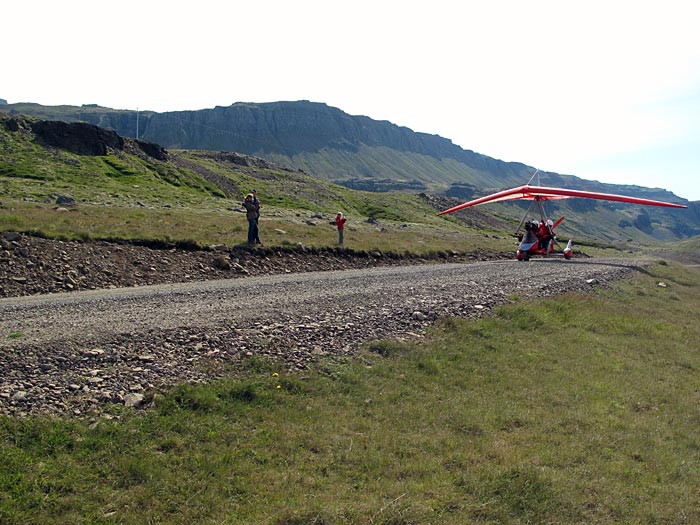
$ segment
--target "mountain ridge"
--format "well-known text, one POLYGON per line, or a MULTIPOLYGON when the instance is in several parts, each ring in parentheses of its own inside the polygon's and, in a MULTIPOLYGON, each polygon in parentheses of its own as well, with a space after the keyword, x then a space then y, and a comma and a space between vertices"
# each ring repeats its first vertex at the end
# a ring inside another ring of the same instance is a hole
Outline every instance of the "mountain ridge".
MULTIPOLYGON (((406 127, 364 116, 353 116, 324 103, 304 100, 261 103, 243 102, 206 109, 159 113, 155 112, 112 109, 93 104, 78 106, 44 106, 32 103, 6 104, 2 110, 48 119, 85 122, 113 130, 122 136, 140 138, 168 149, 193 149, 231 151, 260 157, 301 170, 314 176, 355 189, 374 191, 426 191, 468 199, 477 192, 523 184, 532 176, 534 168, 519 162, 508 162, 465 149, 438 135, 416 132, 406 127)), ((635 196, 679 202, 688 202, 663 188, 606 184, 551 172, 541 172, 542 177, 574 189, 622 192, 628 187, 635 196)))
MULTIPOLYGON (((114 131, 84 122, 68 122, 5 114, 0 114, 0 178, 6 195, 26 199, 33 193, 45 200, 52 187, 58 193, 69 187, 85 202, 92 202, 96 196, 105 203, 114 202, 114 194, 127 203, 143 206, 149 203, 161 206, 186 199, 201 201, 207 194, 216 199, 241 197, 242 188, 259 187, 267 197, 266 202, 288 209, 324 210, 328 208, 351 209, 366 217, 381 217, 404 222, 425 222, 432 213, 422 206, 438 194, 422 191, 419 181, 411 191, 394 191, 389 180, 387 193, 350 192, 347 188, 272 159, 231 152, 204 150, 167 150, 152 142, 124 137, 114 131)), ((642 239, 670 240, 687 238, 700 233, 700 207, 691 202, 690 210, 647 209, 573 198, 569 203, 549 203, 550 212, 569 217, 566 227, 578 236, 592 235, 601 239, 642 239)), ((499 220, 519 220, 524 212, 516 203, 485 208, 484 214, 499 220)), ((392 150, 397 159, 397 173, 419 157, 417 153, 401 154, 392 150)), ((566 177, 548 173, 547 184, 572 186, 566 177)), ((588 189, 609 190, 600 183, 588 182, 588 189)), ((641 195, 659 199, 650 189, 640 188, 641 195)), ((423 155, 420 159, 426 169, 435 168, 423 155)), ((474 180, 469 180, 461 188, 470 192, 474 180)), ((441 201, 445 209, 460 203, 441 201)), ((661 200, 677 200, 668 198, 669 193, 662 190, 661 200)), ((390 150, 387 145, 375 149, 390 150)), ((357 150, 371 147, 363 144, 357 150)), ((453 199, 460 196, 447 194, 453 199)))

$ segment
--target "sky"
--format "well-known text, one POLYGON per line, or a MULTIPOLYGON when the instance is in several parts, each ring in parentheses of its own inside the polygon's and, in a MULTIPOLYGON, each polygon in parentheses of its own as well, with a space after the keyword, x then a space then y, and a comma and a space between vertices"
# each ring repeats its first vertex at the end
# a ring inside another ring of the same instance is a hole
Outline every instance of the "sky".
POLYGON ((589 0, 585 1, 505 0, 256 0, 140 1, 101 2, 93 0, 11 0, 3 3, 1 40, 3 52, 0 97, 11 103, 34 102, 45 105, 98 104, 105 107, 159 111, 197 110, 246 102, 309 100, 328 104, 352 115, 363 115, 452 140, 457 145, 501 160, 521 162, 536 168, 603 182, 665 188, 688 200, 700 200, 700 35, 693 0, 589 0))

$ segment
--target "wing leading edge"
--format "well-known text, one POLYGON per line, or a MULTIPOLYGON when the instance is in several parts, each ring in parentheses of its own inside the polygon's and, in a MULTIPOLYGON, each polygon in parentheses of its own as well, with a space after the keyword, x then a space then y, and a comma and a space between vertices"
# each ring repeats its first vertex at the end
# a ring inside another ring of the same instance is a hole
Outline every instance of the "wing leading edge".
POLYGON ((472 206, 492 202, 519 200, 551 200, 571 198, 585 198, 655 206, 660 206, 674 208, 687 208, 687 206, 679 204, 622 195, 558 188, 525 185, 485 196, 462 204, 438 213, 440 215, 451 213, 472 206))

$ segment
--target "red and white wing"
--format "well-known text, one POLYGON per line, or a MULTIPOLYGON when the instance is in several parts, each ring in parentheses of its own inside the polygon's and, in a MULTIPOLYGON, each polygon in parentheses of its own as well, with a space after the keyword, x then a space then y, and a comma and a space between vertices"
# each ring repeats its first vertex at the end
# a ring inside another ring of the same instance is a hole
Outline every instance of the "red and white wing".
POLYGON ((688 208, 684 205, 628 196, 596 192, 524 185, 519 187, 506 190, 479 198, 440 212, 438 215, 448 214, 465 208, 485 203, 518 200, 551 200, 573 198, 584 198, 613 201, 645 205, 659 206, 675 208, 688 208))

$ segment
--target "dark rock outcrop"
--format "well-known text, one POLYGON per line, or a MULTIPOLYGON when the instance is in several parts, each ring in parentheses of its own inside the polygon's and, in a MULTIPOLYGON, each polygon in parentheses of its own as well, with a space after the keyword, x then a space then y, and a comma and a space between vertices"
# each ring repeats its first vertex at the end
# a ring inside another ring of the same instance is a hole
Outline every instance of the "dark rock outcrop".
MULTIPOLYGON (((62 121, 41 120, 29 122, 29 126, 36 136, 38 142, 48 146, 64 149, 80 155, 105 156, 110 150, 117 151, 124 150, 127 142, 132 140, 124 138, 111 129, 106 129, 93 124, 82 122, 67 123, 62 121)), ((152 142, 141 140, 133 140, 133 144, 142 152, 151 158, 161 161, 167 160, 168 156, 167 151, 161 146, 152 142)), ((19 131, 20 125, 16 119, 10 118, 5 121, 5 125, 9 131, 19 131)))
POLYGON ((14 118, 9 118, 4 121, 5 127, 8 131, 12 132, 16 132, 20 130, 20 125, 18 120, 14 118))
POLYGON ((164 161, 168 159, 167 152, 164 148, 159 145, 154 143, 141 140, 135 140, 135 144, 147 155, 157 160, 164 161))
POLYGON ((123 150, 125 140, 114 131, 106 129, 90 124, 78 122, 70 123, 59 121, 36 121, 31 124, 32 130, 40 141, 49 146, 64 149, 80 155, 106 156, 109 150, 123 150))

